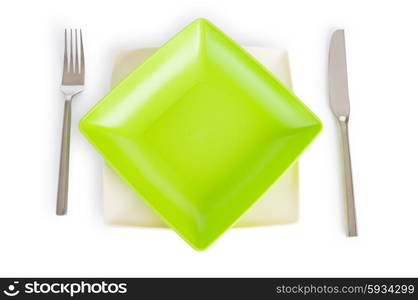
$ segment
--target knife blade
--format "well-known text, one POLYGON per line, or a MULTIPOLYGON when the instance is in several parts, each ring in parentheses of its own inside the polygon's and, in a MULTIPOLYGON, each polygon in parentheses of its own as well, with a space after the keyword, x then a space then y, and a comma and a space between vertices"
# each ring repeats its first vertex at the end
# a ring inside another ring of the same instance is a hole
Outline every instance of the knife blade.
POLYGON ((338 119, 343 118, 349 118, 350 108, 348 90, 348 86, 347 71, 346 58, 345 41, 344 30, 340 29, 335 31, 332 36, 329 53, 329 91, 330 105, 333 112, 338 119))
POLYGON ((349 144, 348 123, 350 112, 350 107, 348 89, 347 69, 344 30, 335 30, 331 38, 329 53, 328 78, 329 88, 329 98, 331 109, 336 117, 340 126, 344 158, 345 187, 346 191, 347 232, 347 236, 352 237, 357 236, 357 226, 353 185, 351 157, 349 144))

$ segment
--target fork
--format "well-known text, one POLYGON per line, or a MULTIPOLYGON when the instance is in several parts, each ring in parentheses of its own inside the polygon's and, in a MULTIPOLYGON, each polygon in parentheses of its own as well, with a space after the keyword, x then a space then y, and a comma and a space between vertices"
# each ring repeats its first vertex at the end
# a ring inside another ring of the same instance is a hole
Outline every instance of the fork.
POLYGON ((83 43, 81 28, 80 30, 75 29, 73 35, 73 29, 69 30, 65 29, 65 39, 64 60, 61 90, 64 95, 65 102, 62 135, 60 161, 59 171, 58 190, 56 212, 57 215, 65 215, 67 211, 68 195, 69 164, 70 144, 71 112, 71 103, 74 96, 83 91, 85 78, 85 67, 83 43))

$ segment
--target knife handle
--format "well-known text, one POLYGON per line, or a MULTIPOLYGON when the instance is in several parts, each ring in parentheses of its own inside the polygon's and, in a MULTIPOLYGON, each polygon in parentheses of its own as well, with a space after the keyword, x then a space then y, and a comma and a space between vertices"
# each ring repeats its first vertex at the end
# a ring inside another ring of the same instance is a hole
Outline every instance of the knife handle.
POLYGON ((344 160, 345 185, 346 191, 346 210, 347 214, 348 236, 353 237, 357 236, 357 229, 356 216, 355 205, 353 184, 352 173, 352 168, 350 150, 349 140, 348 125, 348 118, 341 118, 339 121, 341 132, 344 160))

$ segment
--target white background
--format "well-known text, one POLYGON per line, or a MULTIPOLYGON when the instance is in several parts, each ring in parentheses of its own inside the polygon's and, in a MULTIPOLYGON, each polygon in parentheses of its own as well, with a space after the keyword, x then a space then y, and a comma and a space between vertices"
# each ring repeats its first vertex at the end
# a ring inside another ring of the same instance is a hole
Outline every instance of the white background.
POLYGON ((160 1, 77 1, 15 1, 0 2, 0 84, 1 88, 0 113, 0 276, 418 276, 418 176, 417 172, 418 46, 418 10, 413 1, 295 1, 225 1, 160 1), (206 17, 240 44, 286 48, 289 52, 295 93, 323 120, 325 129, 301 159, 301 220, 295 225, 262 228, 230 230, 207 251, 196 252, 170 230, 111 227, 103 224, 101 213, 100 157, 80 134, 76 125, 81 116, 107 92, 109 86, 113 55, 119 49, 160 45, 197 17, 206 17), (351 104, 351 140, 360 237, 350 239, 345 236, 340 152, 337 127, 328 106, 326 74, 329 39, 332 28, 346 28, 351 104), (68 217, 55 217, 55 204, 63 102, 59 87, 62 68, 63 29, 70 26, 83 28, 84 32, 87 67, 86 89, 73 104, 73 116, 69 208, 68 217))

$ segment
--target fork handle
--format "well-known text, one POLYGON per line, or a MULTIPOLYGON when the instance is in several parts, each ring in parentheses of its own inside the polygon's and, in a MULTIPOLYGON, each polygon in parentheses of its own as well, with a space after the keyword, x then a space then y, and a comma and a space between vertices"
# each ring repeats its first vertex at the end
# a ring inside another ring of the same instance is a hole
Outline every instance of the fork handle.
POLYGON ((349 142, 348 125, 348 119, 340 120, 340 124, 342 140, 344 156, 344 169, 345 177, 346 199, 347 220, 348 230, 348 236, 353 237, 357 236, 357 229, 356 218, 355 205, 353 185, 352 172, 352 168, 350 150, 349 142))
POLYGON ((64 215, 67 213, 68 191, 69 166, 70 144, 71 113, 71 99, 66 99, 65 102, 63 124, 61 146, 60 162, 59 173, 58 190, 56 212, 57 215, 64 215))

